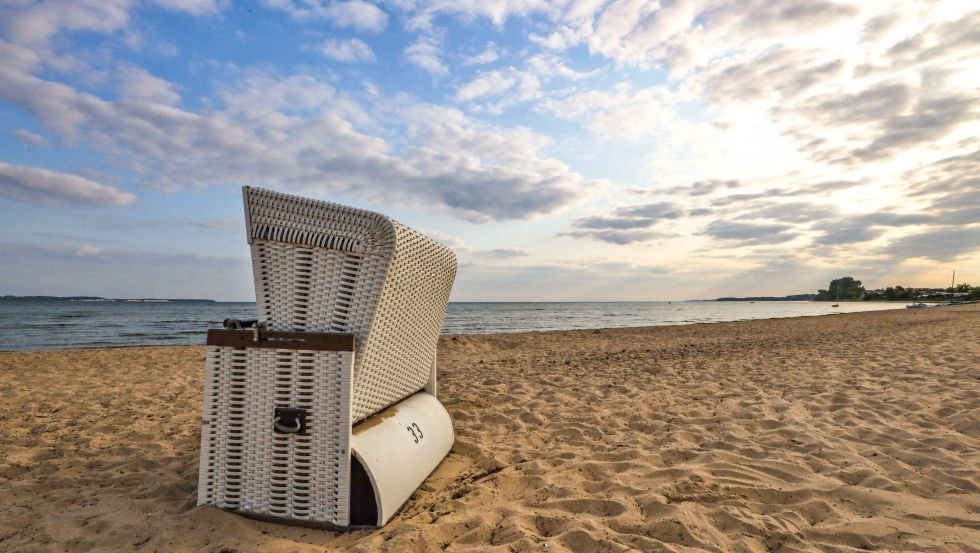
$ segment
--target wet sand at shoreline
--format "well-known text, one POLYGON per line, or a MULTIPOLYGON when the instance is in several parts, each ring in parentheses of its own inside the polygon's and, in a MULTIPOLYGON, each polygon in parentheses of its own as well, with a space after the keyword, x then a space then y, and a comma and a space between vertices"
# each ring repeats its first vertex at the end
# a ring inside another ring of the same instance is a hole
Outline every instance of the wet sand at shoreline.
POLYGON ((0 550, 5 551, 456 551, 980 551, 980 305, 651 328, 446 337, 440 341, 440 397, 453 417, 457 440, 451 454, 385 529, 338 533, 254 521, 196 503, 204 347, 157 347, 0 353, 0 550))

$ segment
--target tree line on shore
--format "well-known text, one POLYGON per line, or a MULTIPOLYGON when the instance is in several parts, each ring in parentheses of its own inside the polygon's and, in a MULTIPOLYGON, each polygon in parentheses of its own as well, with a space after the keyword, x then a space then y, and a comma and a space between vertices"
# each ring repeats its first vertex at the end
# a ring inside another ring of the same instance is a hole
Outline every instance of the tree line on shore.
POLYGON ((848 276, 832 280, 827 289, 818 290, 814 301, 871 301, 876 300, 899 301, 906 301, 918 299, 947 299, 951 297, 961 298, 972 301, 980 299, 980 287, 974 287, 966 283, 962 283, 954 287, 940 288, 924 288, 904 287, 899 285, 873 290, 866 290, 861 281, 848 276))

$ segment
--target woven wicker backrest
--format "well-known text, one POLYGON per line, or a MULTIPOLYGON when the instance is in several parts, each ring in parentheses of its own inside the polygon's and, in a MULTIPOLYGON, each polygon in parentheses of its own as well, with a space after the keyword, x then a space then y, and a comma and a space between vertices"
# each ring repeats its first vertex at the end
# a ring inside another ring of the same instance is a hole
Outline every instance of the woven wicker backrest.
POLYGON ((456 270, 456 257, 450 249, 382 215, 364 210, 248 187, 243 188, 259 319, 275 330, 347 332, 355 335, 354 377, 352 397, 352 423, 390 405, 425 387, 435 369, 436 346, 456 270))

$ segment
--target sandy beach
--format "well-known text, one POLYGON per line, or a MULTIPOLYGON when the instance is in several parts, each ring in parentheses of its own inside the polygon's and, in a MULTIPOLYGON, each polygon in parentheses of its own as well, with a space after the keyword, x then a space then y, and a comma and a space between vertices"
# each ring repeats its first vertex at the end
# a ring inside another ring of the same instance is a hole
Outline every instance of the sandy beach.
POLYGON ((724 552, 869 551, 980 551, 980 305, 656 328, 446 337, 440 341, 440 396, 454 419, 457 441, 450 455, 385 529, 339 533, 262 523, 208 507, 195 507, 204 347, 159 347, 0 353, 0 551, 201 551, 219 553, 262 551, 720 551, 724 552))

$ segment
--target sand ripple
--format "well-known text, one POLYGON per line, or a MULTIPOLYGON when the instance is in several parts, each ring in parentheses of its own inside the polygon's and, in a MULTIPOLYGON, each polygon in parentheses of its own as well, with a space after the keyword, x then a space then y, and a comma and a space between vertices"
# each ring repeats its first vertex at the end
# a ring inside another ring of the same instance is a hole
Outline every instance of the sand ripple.
POLYGON ((396 518, 381 531, 340 534, 256 522, 210 508, 195 508, 198 427, 203 348, 151 348, 0 354, 0 549, 30 550, 355 551, 716 551, 720 552, 811 551, 980 551, 980 308, 971 306, 692 326, 446 338, 440 348, 440 392, 455 421, 458 442, 450 456, 396 518))

